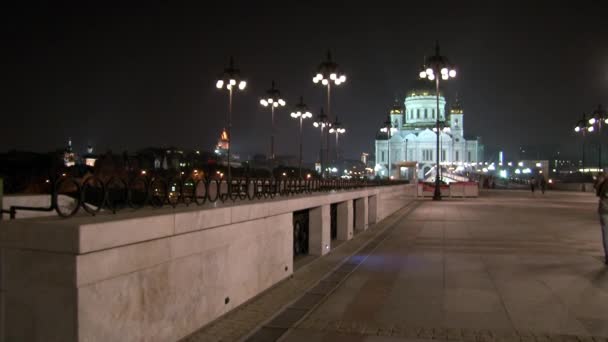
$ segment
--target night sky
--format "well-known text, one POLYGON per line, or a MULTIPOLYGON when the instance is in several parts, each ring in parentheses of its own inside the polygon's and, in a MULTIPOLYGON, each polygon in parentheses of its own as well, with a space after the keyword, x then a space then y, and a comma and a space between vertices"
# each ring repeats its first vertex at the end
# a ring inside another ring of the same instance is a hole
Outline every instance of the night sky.
MULTIPOLYGON (((450 103, 458 91, 465 110, 465 134, 482 137, 489 150, 503 149, 512 154, 522 145, 559 146, 564 153, 576 153, 579 141, 571 130, 584 111, 592 111, 600 102, 608 107, 608 18, 604 7, 578 1, 567 7, 557 7, 556 2, 530 7, 510 2, 444 2, 403 1, 371 7, 358 6, 351 2, 271 2, 242 1, 186 8, 150 4, 145 7, 98 7, 106 2, 93 2, 89 5, 31 5, 32 7, 4 8, 2 14, 4 83, 1 116, 0 153, 11 149, 45 151, 62 148, 70 135, 78 152, 91 143, 97 152, 130 150, 151 146, 167 146, 211 150, 225 124, 228 96, 215 88, 215 81, 232 56, 249 84, 245 92, 234 95, 233 148, 245 158, 257 152, 268 153, 270 113, 258 104, 273 79, 290 106, 302 95, 315 115, 325 101, 324 89, 311 81, 328 48, 347 76, 347 82, 333 91, 332 108, 348 130, 341 143, 346 157, 358 158, 361 152, 373 152, 373 140, 397 94, 402 102, 406 91, 413 85, 424 57, 432 53, 435 40, 439 40, 443 53, 458 67, 459 76, 444 88, 450 103)), ((297 124, 287 108, 277 112, 277 154, 297 154, 297 124)), ((317 156, 319 135, 309 121, 305 128, 305 160, 312 161, 317 156)))

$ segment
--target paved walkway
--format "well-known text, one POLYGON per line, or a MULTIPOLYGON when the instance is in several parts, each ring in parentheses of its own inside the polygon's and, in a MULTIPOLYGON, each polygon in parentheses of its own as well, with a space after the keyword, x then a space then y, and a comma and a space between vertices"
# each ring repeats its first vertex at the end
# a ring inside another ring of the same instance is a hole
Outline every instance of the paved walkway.
MULTIPOLYGON (((343 251, 315 260, 294 278, 314 275, 318 278, 327 277, 321 282, 311 280, 280 300, 269 291, 267 301, 276 300, 277 315, 258 325, 262 328, 247 336, 246 331, 231 336, 199 335, 218 340, 238 340, 244 336, 253 341, 279 340, 286 341, 399 341, 403 340, 506 341, 582 341, 608 342, 608 268, 603 264, 595 197, 590 194, 559 192, 533 195, 520 191, 494 191, 482 193, 479 199, 451 199, 440 202, 422 200, 415 210, 403 210, 389 218, 379 227, 338 248, 343 251), (328 263, 332 257, 339 267, 335 269, 328 263)), ((224 334, 231 329, 231 325, 223 325, 224 334)))
POLYGON ((527 192, 488 192, 476 200, 448 200, 440 203, 426 202, 397 225, 388 238, 375 249, 346 281, 302 322, 285 337, 285 341, 334 341, 391 340, 370 337, 380 335, 394 335, 402 338, 471 339, 503 337, 519 340, 523 337, 533 340, 583 336, 608 336, 608 270, 599 259, 601 255, 600 232, 595 213, 596 201, 593 196, 576 193, 551 193, 533 196, 527 192))

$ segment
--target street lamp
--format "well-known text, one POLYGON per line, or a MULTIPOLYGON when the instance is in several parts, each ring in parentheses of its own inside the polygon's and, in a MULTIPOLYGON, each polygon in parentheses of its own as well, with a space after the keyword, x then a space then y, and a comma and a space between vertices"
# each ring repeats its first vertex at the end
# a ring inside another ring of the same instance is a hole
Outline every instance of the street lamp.
POLYGON ((303 101, 303 97, 300 97, 300 102, 295 106, 294 110, 291 114, 291 117, 295 119, 299 119, 299 178, 302 179, 302 148, 303 142, 302 144, 303 138, 302 139, 303 131, 303 119, 307 119, 312 117, 312 115, 303 101))
MULTIPOLYGON (((340 72, 338 64, 333 61, 329 50, 327 53, 327 60, 319 64, 317 70, 317 74, 313 78, 313 83, 317 84, 319 83, 323 86, 327 87, 327 115, 329 119, 331 116, 331 93, 332 83, 336 86, 346 82, 346 76, 340 72)), ((327 137, 327 155, 329 155, 329 134, 327 137)))
POLYGON ((439 153, 440 149, 439 142, 439 133, 440 127, 439 120, 440 116, 439 99, 439 79, 446 80, 456 77, 456 71, 445 56, 441 56, 438 43, 436 43, 435 51, 435 55, 427 58, 424 65, 418 76, 422 79, 426 78, 431 81, 435 81, 436 91, 436 105, 437 109, 436 122, 436 131, 437 135, 436 140, 437 155, 436 160, 436 168, 437 168, 435 180, 435 188, 433 198, 433 200, 441 200, 440 183, 440 179, 438 176, 440 165, 439 153))
POLYGON ((336 140, 335 144, 336 152, 336 160, 337 162, 339 158, 338 149, 339 135, 345 133, 346 129, 342 127, 341 123, 338 121, 338 117, 336 115, 336 118, 331 127, 329 130, 330 135, 331 134, 335 134, 336 140))
MULTIPOLYGON (((582 153, 582 172, 583 178, 584 180, 585 164, 585 137, 588 131, 589 132, 593 132, 594 130, 593 126, 587 126, 588 120, 587 122, 585 114, 583 114, 582 119, 578 121, 574 128, 575 132, 582 135, 583 136, 582 153)), ((585 186, 583 180, 582 191, 585 191, 585 186)))
MULTIPOLYGON (((439 125, 440 133, 448 133, 452 130, 451 129, 447 124, 445 120, 440 120, 439 125)), ((440 142, 441 160, 445 162, 444 158, 445 159, 446 159, 443 155, 443 151, 442 144, 443 142, 441 138, 441 134, 439 134, 440 140, 440 142)), ((441 174, 441 168, 437 169, 436 170, 436 179, 438 176, 441 180, 442 179, 441 174)), ((437 127, 435 127, 431 130, 436 133, 437 131, 437 127)))
POLYGON ((588 127, 587 131, 592 132, 596 131, 599 135, 598 140, 598 169, 600 170, 602 169, 601 148, 601 133, 603 125, 608 124, 608 116, 607 111, 603 109, 601 105, 598 105, 598 107, 592 114, 588 122, 590 126, 588 127))
POLYGON ((275 125, 274 114, 275 108, 283 107, 287 104, 281 97, 279 90, 275 88, 275 81, 272 82, 271 88, 267 92, 267 97, 260 99, 260 104, 265 107, 271 107, 271 124, 270 155, 270 159, 274 160, 275 156, 274 149, 274 137, 275 125))
POLYGON ((233 57, 231 57, 230 60, 229 65, 219 77, 215 84, 218 89, 224 89, 228 90, 229 96, 229 101, 227 117, 227 126, 228 143, 227 154, 228 176, 228 182, 229 190, 230 192, 231 180, 231 151, 232 139, 231 130, 232 122, 231 124, 232 112, 232 102, 233 90, 238 86, 238 90, 243 90, 247 87, 247 82, 241 78, 239 69, 235 68, 233 57))
POLYGON ((380 130, 381 132, 386 133, 388 138, 387 141, 387 153, 388 167, 387 165, 388 173, 388 178, 390 181, 391 177, 391 171, 390 150, 390 141, 393 133, 397 131, 397 128, 394 128, 390 118, 390 115, 384 123, 384 125, 380 130))
POLYGON ((323 108, 321 108, 320 112, 315 122, 313 122, 313 126, 320 129, 321 134, 320 135, 320 153, 319 157, 321 166, 321 175, 322 177, 325 173, 324 167, 323 148, 323 136, 324 130, 327 126, 327 128, 331 127, 331 124, 329 120, 327 115, 324 114, 323 108))

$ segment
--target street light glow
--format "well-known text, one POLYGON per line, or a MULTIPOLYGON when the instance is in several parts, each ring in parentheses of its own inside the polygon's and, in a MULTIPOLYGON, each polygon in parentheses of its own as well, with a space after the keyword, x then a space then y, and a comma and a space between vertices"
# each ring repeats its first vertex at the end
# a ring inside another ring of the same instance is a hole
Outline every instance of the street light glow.
POLYGON ((456 76, 456 71, 457 70, 453 69, 449 71, 449 76, 453 78, 457 77, 456 76))
POLYGON ((224 84, 223 80, 218 80, 216 84, 216 86, 219 90, 220 89, 222 88, 224 84))
POLYGON ((244 90, 246 88, 247 82, 245 81, 240 81, 239 84, 239 88, 240 90, 244 90))

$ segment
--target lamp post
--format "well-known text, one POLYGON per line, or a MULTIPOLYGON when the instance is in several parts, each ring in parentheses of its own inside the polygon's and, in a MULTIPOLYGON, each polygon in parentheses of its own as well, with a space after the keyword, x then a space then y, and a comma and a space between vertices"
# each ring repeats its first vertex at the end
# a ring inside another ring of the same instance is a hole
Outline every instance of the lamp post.
MULTIPOLYGON (((446 121, 442 119, 439 123, 439 128, 440 132, 439 137, 440 137, 439 141, 440 141, 441 160, 445 162, 443 154, 443 150, 442 145, 443 142, 441 138, 441 133, 447 133, 451 131, 450 127, 448 127, 446 121)), ((437 177, 441 179, 442 179, 441 173, 441 168, 440 168, 436 170, 436 179, 437 177)), ((437 133, 437 127, 435 127, 434 129, 433 127, 433 132, 437 133)))
POLYGON ((303 145, 302 141, 303 131, 303 119, 307 119, 312 117, 312 115, 303 101, 303 97, 300 97, 300 102, 295 106, 294 110, 291 114, 291 117, 295 119, 299 119, 299 178, 302 179, 302 153, 303 145))
POLYGON ((323 108, 321 108, 320 112, 315 122, 313 122, 313 126, 320 129, 320 152, 319 156, 321 167, 321 176, 323 177, 325 173, 323 155, 323 134, 326 127, 328 128, 332 125, 331 124, 328 118, 324 113, 323 108))
POLYGON ((392 133, 396 131, 397 129, 393 127, 391 120, 390 115, 384 123, 384 126, 379 130, 382 132, 387 133, 387 156, 388 164, 387 162, 388 176, 389 181, 391 178, 391 170, 390 149, 390 142, 392 135, 392 133))
POLYGON ((588 132, 592 132, 597 131, 598 135, 598 168, 601 173, 602 169, 601 146, 601 133, 603 125, 608 124, 608 116, 607 111, 603 109, 601 105, 598 105, 598 108, 592 113, 591 117, 588 121, 589 125, 588 132))
POLYGON ((279 90, 275 86, 275 81, 272 81, 271 88, 267 92, 267 97, 261 99, 260 104, 265 107, 270 106, 271 110, 271 126, 270 149, 270 159, 275 160, 274 145, 274 139, 275 123, 274 116, 275 108, 282 107, 286 106, 286 102, 281 98, 279 90))
POLYGON ((583 114, 582 119, 578 121, 574 129, 575 133, 579 133, 583 136, 582 151, 582 171, 581 173, 583 177, 582 190, 584 193, 585 189, 584 177, 585 167, 585 137, 588 131, 589 132, 593 132, 594 130, 593 126, 587 126, 587 122, 585 114, 583 114))
MULTIPOLYGON (((320 63, 317 69, 317 74, 313 78, 313 83, 317 84, 319 83, 327 88, 327 105, 326 107, 328 120, 331 116, 331 93, 332 83, 336 86, 346 82, 346 76, 340 72, 338 64, 333 61, 330 51, 327 52, 327 60, 320 63)), ((329 155, 329 134, 327 137, 327 155, 329 155)))
POLYGON ((342 127, 341 123, 338 121, 338 117, 336 115, 336 118, 331 127, 329 130, 330 135, 331 134, 335 134, 336 139, 335 143, 336 153, 336 162, 338 161, 339 157, 338 150, 339 136, 340 134, 344 134, 346 131, 346 129, 342 127))
POLYGON ((228 90, 229 100, 227 118, 227 130, 228 140, 227 157, 228 175, 227 182, 228 180, 229 192, 231 185, 231 149, 232 141, 231 128, 232 124, 231 120, 232 116, 232 102, 233 92, 237 85, 239 90, 243 90, 246 88, 247 82, 241 78, 239 69, 235 68, 233 57, 231 57, 230 60, 229 65, 220 76, 216 82, 216 87, 219 89, 224 89, 228 90))
POLYGON ((441 56, 440 53, 439 44, 436 42, 435 55, 431 56, 426 59, 425 64, 419 74, 420 79, 428 78, 431 81, 435 81, 436 93, 436 108, 437 112, 436 119, 436 131, 437 135, 436 142, 437 155, 436 162, 436 166, 437 170, 435 180, 435 186, 433 200, 441 200, 440 183, 440 178, 438 177, 440 165, 439 152, 440 147, 439 142, 440 129, 439 124, 440 113, 439 102, 439 78, 446 80, 456 77, 456 71, 445 56, 441 56))

